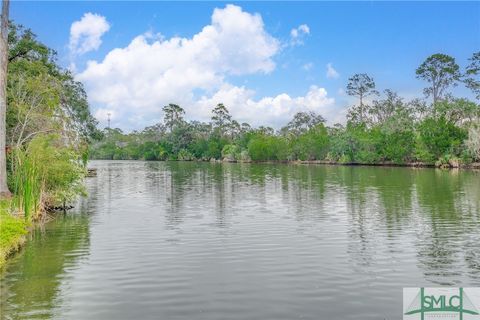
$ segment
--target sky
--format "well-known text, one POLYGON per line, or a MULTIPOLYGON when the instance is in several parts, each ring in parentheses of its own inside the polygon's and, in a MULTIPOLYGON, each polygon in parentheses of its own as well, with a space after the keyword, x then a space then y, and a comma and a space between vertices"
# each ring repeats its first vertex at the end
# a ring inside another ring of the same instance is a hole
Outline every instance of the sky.
MULTIPOLYGON (((443 53, 453 56, 463 69, 474 51, 480 51, 480 2, 219 2, 134 2, 12 1, 9 15, 15 22, 32 29, 41 41, 57 51, 59 64, 74 71, 76 79, 85 85, 92 113, 104 128, 109 113, 112 126, 128 131, 142 129, 163 119, 162 107, 169 103, 180 104, 185 110, 187 120, 208 121, 215 104, 224 103, 236 121, 278 128, 286 124, 297 111, 313 111, 323 115, 329 124, 345 122, 346 108, 356 102, 344 92, 349 77, 356 73, 367 73, 374 78, 378 90, 393 89, 407 100, 423 96, 422 91, 425 83, 415 78, 415 70, 430 54, 443 53)), ((472 94, 461 85, 454 89, 455 95, 472 98, 472 94)))

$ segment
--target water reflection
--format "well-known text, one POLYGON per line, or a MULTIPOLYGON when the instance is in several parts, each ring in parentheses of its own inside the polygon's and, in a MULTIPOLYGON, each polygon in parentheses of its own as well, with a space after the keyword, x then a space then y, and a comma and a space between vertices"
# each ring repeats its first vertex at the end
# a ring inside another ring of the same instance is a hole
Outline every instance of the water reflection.
POLYGON ((115 319, 141 318, 214 319, 233 319, 256 318, 269 319, 318 318, 319 314, 329 319, 398 318, 401 311, 401 288, 405 286, 440 285, 480 286, 480 173, 471 171, 447 171, 427 169, 253 164, 222 164, 177 162, 93 162, 98 169, 98 177, 88 180, 90 196, 79 203, 75 211, 47 225, 44 232, 36 231, 24 252, 12 261, 2 281, 2 309, 4 318, 115 319), (333 302, 345 301, 340 313, 333 302))
POLYGON ((43 229, 38 229, 30 235, 29 243, 20 254, 15 257, 6 271, 8 275, 1 283, 1 314, 7 319, 30 319, 37 318, 46 319, 54 317, 57 306, 67 303, 62 294, 63 286, 68 286, 70 270, 77 268, 84 258, 88 256, 89 244, 88 215, 76 215, 72 217, 65 217, 60 214, 54 222, 49 224, 43 229))

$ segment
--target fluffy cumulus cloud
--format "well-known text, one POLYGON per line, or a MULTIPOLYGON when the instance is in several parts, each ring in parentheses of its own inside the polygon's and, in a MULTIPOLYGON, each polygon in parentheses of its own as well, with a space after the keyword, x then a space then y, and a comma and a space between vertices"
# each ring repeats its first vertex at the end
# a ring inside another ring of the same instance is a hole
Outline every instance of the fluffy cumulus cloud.
MULTIPOLYGON (((155 37, 150 34, 139 35, 130 42, 128 46, 114 49, 108 53, 102 61, 89 61, 84 71, 80 72, 77 76, 86 86, 90 101, 99 120, 105 121, 107 113, 111 113, 112 124, 131 129, 139 129, 162 118, 161 106, 173 102, 185 107, 189 119, 208 120, 211 114, 211 108, 222 101, 239 121, 250 121, 254 124, 274 124, 286 121, 296 110, 309 109, 318 111, 333 104, 333 99, 327 97, 326 89, 312 87, 305 97, 291 97, 286 94, 254 100, 254 92, 244 87, 231 86, 227 81, 227 77, 260 73, 269 73, 275 69, 274 57, 281 49, 281 43, 265 30, 263 20, 259 14, 251 14, 234 5, 228 5, 223 9, 215 9, 211 17, 211 22, 191 38, 174 37, 167 39, 155 37)), ((305 33, 309 28, 300 26, 297 31, 305 33)))
POLYGON ((196 109, 197 117, 210 112, 213 105, 221 101, 228 107, 233 117, 249 123, 255 126, 264 125, 272 126, 277 128, 287 123, 297 111, 313 111, 328 116, 333 114, 335 110, 335 100, 327 96, 327 91, 323 88, 315 86, 311 86, 305 96, 293 97, 285 93, 280 94, 273 97, 264 97, 257 100, 254 98, 255 92, 244 87, 240 87, 228 85, 223 85, 215 94, 210 97, 202 97, 196 104, 196 109))
POLYGON ((97 14, 87 13, 79 20, 72 23, 70 30, 70 34, 69 49, 73 55, 88 53, 86 52, 97 50, 100 46, 102 42, 101 37, 111 28, 105 17, 97 14))
POLYGON ((340 75, 339 74, 333 67, 332 63, 328 63, 326 67, 327 68, 326 73, 326 77, 330 79, 335 79, 339 78, 340 75))

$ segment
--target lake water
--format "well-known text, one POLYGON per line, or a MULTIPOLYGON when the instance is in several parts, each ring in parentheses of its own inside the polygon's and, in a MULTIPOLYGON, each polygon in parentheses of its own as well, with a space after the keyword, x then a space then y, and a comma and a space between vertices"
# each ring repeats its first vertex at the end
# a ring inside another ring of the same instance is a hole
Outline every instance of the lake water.
POLYGON ((87 179, 88 198, 80 200, 74 209, 34 232, 22 252, 13 258, 2 276, 0 289, 1 319, 168 319, 402 319, 402 287, 423 286, 480 286, 480 173, 472 171, 444 171, 432 169, 254 164, 218 164, 186 162, 163 162, 93 161, 90 166, 98 169, 98 176, 87 179))

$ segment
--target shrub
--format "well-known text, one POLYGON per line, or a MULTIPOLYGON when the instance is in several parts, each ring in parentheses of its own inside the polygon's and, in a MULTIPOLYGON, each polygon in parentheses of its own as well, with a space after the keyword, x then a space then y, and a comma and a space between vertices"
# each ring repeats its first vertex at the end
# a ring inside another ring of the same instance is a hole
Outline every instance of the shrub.
POLYGON ((189 152, 189 151, 185 149, 181 149, 178 153, 178 155, 177 159, 181 161, 190 161, 194 160, 194 158, 193 154, 189 152))
POLYGON ((403 163, 411 159, 414 150, 415 142, 415 136, 412 130, 408 130, 406 131, 398 131, 383 133, 382 137, 381 148, 381 154, 386 160, 390 160, 396 163, 403 163))
POLYGON ((421 122, 418 128, 419 133, 419 137, 417 149, 421 152, 416 154, 421 157, 424 157, 419 159, 429 161, 437 159, 444 155, 449 154, 457 156, 459 155, 463 140, 467 138, 467 133, 464 129, 457 127, 454 123, 447 121, 445 117, 442 116, 438 118, 427 118, 421 122))
POLYGON ((223 148, 221 154, 222 154, 222 158, 230 161, 239 160, 240 156, 240 149, 238 146, 230 144, 223 146, 223 148))
POLYGON ((291 140, 290 146, 291 154, 290 159, 309 160, 320 160, 325 158, 328 151, 329 139, 327 131, 323 124, 320 124, 295 138, 291 140))
POLYGON ((286 160, 288 152, 288 147, 286 142, 284 138, 276 136, 266 135, 261 133, 252 137, 248 145, 248 152, 252 160, 256 161, 277 160, 286 160))
POLYGON ((15 150, 12 156, 12 177, 11 181, 12 189, 15 195, 16 206, 24 212, 26 218, 30 218, 41 209, 40 207, 41 203, 51 206, 59 203, 63 204, 74 199, 78 194, 85 194, 85 190, 82 182, 87 170, 82 164, 81 155, 74 150, 63 145, 57 135, 39 135, 29 142, 27 146, 23 149, 15 150))

